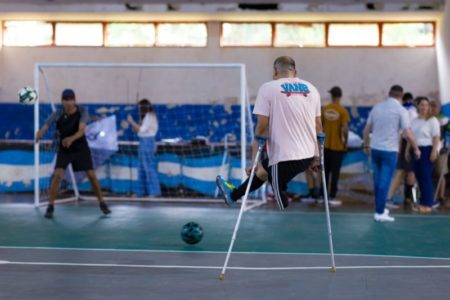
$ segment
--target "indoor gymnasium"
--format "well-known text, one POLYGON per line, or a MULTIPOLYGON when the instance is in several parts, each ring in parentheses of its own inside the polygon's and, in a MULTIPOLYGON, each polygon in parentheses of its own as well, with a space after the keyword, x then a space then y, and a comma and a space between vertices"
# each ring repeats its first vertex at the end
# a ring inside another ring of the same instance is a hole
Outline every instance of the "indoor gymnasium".
POLYGON ((0 299, 409 299, 447 299, 450 292, 450 161, 450 1, 441 0, 335 0, 255 0, 237 1, 155 0, 0 0, 0 299))

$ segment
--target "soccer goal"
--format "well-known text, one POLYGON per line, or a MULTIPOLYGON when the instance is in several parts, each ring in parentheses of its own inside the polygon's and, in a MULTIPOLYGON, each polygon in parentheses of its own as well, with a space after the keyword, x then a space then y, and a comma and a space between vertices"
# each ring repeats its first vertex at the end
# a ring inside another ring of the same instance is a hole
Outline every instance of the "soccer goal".
MULTIPOLYGON (((245 64, 188 63, 176 64, 130 63, 39 63, 35 65, 34 84, 40 96, 34 107, 34 127, 37 132, 51 113, 61 107, 60 95, 63 89, 70 88, 75 91, 77 103, 89 111, 89 120, 86 135, 92 154, 95 170, 107 200, 197 202, 221 202, 215 183, 216 175, 221 175, 237 186, 246 177, 245 170, 251 150, 253 127, 246 80, 245 64), (144 146, 128 120, 132 117, 139 125, 141 118, 138 103, 142 99, 149 99, 158 119, 158 128, 154 145, 144 146), (148 182, 146 174, 155 169, 159 182, 148 182), (148 184, 161 187, 157 198, 149 192, 148 184), (153 153, 152 164, 142 158, 146 152, 153 153)), ((51 126, 42 141, 34 147, 35 159, 34 190, 36 207, 48 202, 48 189, 51 181, 56 155, 55 126, 51 126)), ((74 172, 70 165, 62 183, 58 202, 95 199, 90 189, 90 185, 84 173, 74 172)), ((264 192, 261 196, 254 194, 250 206, 257 206, 265 203, 264 192)))

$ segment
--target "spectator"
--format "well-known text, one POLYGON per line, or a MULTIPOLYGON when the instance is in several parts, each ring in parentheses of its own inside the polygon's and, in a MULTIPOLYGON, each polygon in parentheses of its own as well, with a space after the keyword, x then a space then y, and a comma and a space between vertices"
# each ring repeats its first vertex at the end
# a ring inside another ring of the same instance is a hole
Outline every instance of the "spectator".
POLYGON ((349 133, 348 124, 350 118, 346 109, 340 104, 342 95, 342 91, 340 87, 335 86, 330 91, 332 102, 323 107, 322 114, 322 120, 323 128, 326 138, 324 148, 324 162, 326 181, 329 185, 330 191, 329 197, 330 197, 329 203, 333 206, 338 206, 342 204, 341 200, 336 200, 336 197, 338 189, 338 184, 342 162, 347 149, 348 131, 349 133), (331 181, 329 180, 331 174, 331 181))
MULTIPOLYGON (((420 205, 414 208, 414 210, 420 213, 429 213, 432 211, 433 199, 433 182, 432 178, 433 164, 436 160, 439 153, 440 129, 438 119, 431 114, 430 102, 428 98, 424 97, 418 97, 416 102, 418 107, 418 116, 412 123, 411 128, 416 138, 421 154, 421 157, 413 159, 413 164, 414 172, 418 182, 420 190, 420 205)), ((408 143, 406 154, 408 161, 411 157, 409 150, 411 145, 408 143)))
POLYGON ((420 152, 410 128, 408 113, 400 103, 403 96, 403 88, 398 85, 393 85, 390 90, 388 99, 374 106, 369 115, 366 126, 364 130, 364 150, 367 154, 372 156, 372 161, 376 210, 374 216, 374 220, 380 222, 393 222, 395 219, 389 215, 389 211, 385 209, 385 205, 389 188, 396 163, 399 146, 399 140, 401 131, 411 144, 417 158, 420 158, 420 152), (372 139, 370 140, 370 133, 372 133, 372 139))
POLYGON ((131 115, 128 116, 128 121, 132 126, 134 130, 138 134, 139 140, 138 156, 139 160, 138 170, 139 186, 137 196, 142 197, 146 195, 153 196, 160 196, 161 192, 157 169, 157 163, 155 155, 156 151, 156 144, 155 139, 158 129, 158 122, 156 114, 152 105, 149 100, 145 99, 139 100, 139 106, 140 120, 139 124, 135 122, 131 115))

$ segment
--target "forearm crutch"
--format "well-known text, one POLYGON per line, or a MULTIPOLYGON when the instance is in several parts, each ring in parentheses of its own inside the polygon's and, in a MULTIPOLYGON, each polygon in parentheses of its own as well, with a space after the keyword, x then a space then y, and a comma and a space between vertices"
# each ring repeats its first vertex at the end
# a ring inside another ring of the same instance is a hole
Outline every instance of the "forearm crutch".
POLYGON ((317 135, 317 139, 319 144, 320 156, 320 163, 322 178, 323 193, 326 213, 327 222, 327 226, 329 241, 331 261, 332 265, 331 268, 331 272, 336 272, 335 260, 334 255, 334 251, 332 233, 330 217, 327 186, 325 173, 324 160, 324 150, 325 134, 321 133, 317 135))
POLYGON ((258 164, 260 155, 262 151, 262 148, 265 141, 261 140, 258 140, 258 148, 255 159, 253 163, 249 180, 246 190, 245 194, 242 201, 241 206, 237 220, 234 230, 229 248, 227 254, 219 279, 223 281, 225 274, 234 244, 240 224, 243 213, 245 210, 246 204, 250 189, 255 173, 256 168, 258 164))

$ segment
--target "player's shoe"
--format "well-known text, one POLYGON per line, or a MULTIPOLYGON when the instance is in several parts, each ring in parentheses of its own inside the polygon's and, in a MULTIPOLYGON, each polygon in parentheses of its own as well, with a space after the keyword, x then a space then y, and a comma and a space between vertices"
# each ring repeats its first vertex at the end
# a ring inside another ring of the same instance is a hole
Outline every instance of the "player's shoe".
POLYGON ((221 192, 222 192, 225 202, 228 206, 234 206, 235 202, 231 197, 231 191, 236 187, 230 183, 226 181, 219 175, 216 178, 216 183, 221 192))
POLYGON ((390 216, 389 214, 389 210, 387 210, 385 209, 383 214, 374 213, 374 220, 377 222, 394 222, 395 220, 395 218, 390 216))
POLYGON ((45 218, 49 219, 53 218, 54 209, 54 205, 50 204, 47 207, 46 212, 44 216, 45 218))
POLYGON ((103 212, 103 214, 107 215, 111 213, 111 210, 110 210, 105 202, 100 202, 99 206, 101 211, 103 212))

